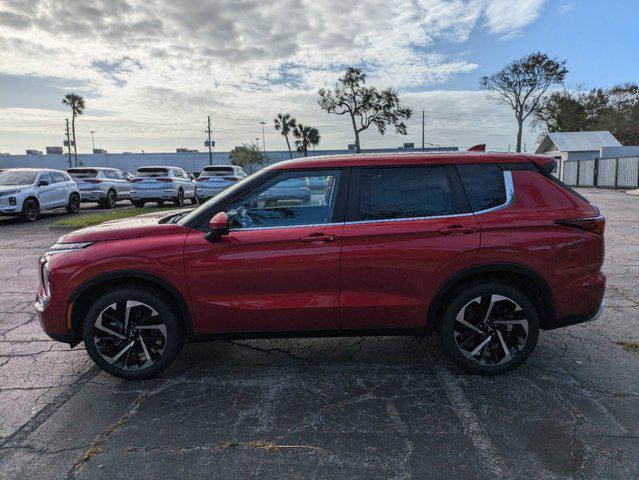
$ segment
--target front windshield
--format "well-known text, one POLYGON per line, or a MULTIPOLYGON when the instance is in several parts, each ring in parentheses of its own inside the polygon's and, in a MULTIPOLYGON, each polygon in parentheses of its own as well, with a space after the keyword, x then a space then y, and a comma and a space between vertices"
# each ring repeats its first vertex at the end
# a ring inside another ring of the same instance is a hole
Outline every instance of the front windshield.
POLYGON ((238 190, 244 186, 249 181, 253 181, 264 175, 268 175, 269 171, 267 168, 248 176, 229 187, 199 206, 199 207, 193 210, 183 217, 176 223, 179 225, 184 225, 190 222, 190 220, 196 217, 201 213, 203 209, 206 209, 213 204, 220 202, 234 194, 238 190))
POLYGON ((0 186, 19 185, 28 185, 33 184, 38 173, 36 172, 12 171, 8 170, 0 173, 0 186))

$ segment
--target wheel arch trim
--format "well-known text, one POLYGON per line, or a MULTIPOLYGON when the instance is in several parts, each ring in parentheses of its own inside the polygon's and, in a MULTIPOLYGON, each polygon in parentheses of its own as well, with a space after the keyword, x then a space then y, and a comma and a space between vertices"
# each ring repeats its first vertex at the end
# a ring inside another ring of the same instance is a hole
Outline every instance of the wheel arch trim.
MULTIPOLYGON (((505 273, 508 274, 515 274, 527 278, 538 288, 542 295, 546 309, 547 321, 551 320, 555 317, 554 300, 551 289, 545 279, 536 272, 528 267, 519 264, 503 263, 490 263, 492 264, 477 265, 460 271, 453 275, 440 286, 433 297, 428 310, 426 329, 430 331, 434 330, 438 322, 437 313, 444 298, 456 285, 472 277, 484 274, 485 275, 505 273)), ((540 317, 543 317, 544 312, 540 312, 540 317)))
MULTIPOLYGON (((136 270, 119 270, 98 275, 86 281, 74 291, 70 298, 67 308, 67 314, 71 308, 75 309, 77 302, 84 293, 90 289, 108 281, 129 280, 143 280, 147 282, 152 283, 164 289, 169 292, 172 298, 176 303, 179 309, 183 319, 187 338, 194 335, 191 313, 185 300, 181 292, 170 282, 148 272, 136 270)), ((77 325, 78 319, 74 318, 72 330, 77 332, 77 325)))

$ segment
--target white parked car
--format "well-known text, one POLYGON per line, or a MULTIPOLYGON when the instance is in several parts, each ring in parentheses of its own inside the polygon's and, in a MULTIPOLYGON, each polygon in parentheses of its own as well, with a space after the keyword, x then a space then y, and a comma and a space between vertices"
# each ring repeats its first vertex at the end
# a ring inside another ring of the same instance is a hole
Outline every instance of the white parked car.
POLYGON ((196 192, 198 201, 202 202, 213 197, 219 193, 233 185, 247 176, 243 169, 237 166, 223 165, 210 165, 204 167, 196 181, 196 192))
POLYGON ((68 168, 67 172, 76 182, 80 189, 82 202, 96 202, 104 208, 115 208, 117 201, 125 199, 131 199, 131 184, 127 176, 121 171, 115 168, 95 167, 68 168))
POLYGON ((27 221, 35 221, 42 211, 63 207, 70 213, 77 213, 80 208, 81 197, 78 186, 66 172, 60 170, 16 168, 0 172, 0 214, 20 216, 27 221))
POLYGON ((193 205, 197 203, 195 183, 184 170, 178 167, 166 166, 146 166, 138 169, 135 176, 132 180, 131 197, 133 205, 139 208, 143 207, 146 202, 155 202, 160 206, 166 201, 171 201, 177 206, 182 206, 185 199, 189 199, 193 205))

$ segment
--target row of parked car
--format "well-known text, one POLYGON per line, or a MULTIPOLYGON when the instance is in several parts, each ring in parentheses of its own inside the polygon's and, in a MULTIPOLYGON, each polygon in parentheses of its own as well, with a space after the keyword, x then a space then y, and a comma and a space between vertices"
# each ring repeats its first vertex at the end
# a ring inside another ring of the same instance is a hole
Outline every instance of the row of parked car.
POLYGON ((182 206, 187 199, 194 205, 216 195, 247 176, 243 169, 236 166, 220 165, 205 166, 197 178, 179 167, 167 166, 149 166, 141 167, 133 174, 114 168, 100 167, 85 167, 71 168, 66 171, 40 168, 13 168, 0 171, 0 215, 10 215, 19 216, 28 221, 35 221, 42 211, 64 207, 70 213, 78 213, 81 202, 95 202, 104 208, 114 208, 118 200, 130 200, 135 207, 141 208, 151 201, 161 206, 166 202, 171 202, 176 206, 182 206))

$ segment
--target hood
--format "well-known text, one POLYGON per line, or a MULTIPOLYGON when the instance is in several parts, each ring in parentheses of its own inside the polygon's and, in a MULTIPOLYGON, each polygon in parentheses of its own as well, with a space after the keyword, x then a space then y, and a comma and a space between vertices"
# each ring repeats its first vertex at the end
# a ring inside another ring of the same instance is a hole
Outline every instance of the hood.
POLYGON ((11 191, 20 190, 32 186, 30 185, 0 185, 0 192, 4 192, 11 191))
POLYGON ((157 230, 176 226, 172 224, 158 224, 159 220, 173 212, 163 212, 155 212, 138 216, 131 218, 108 221, 95 226, 88 227, 74 231, 61 237, 58 241, 60 243, 72 243, 130 239, 143 237, 151 234, 157 230))

